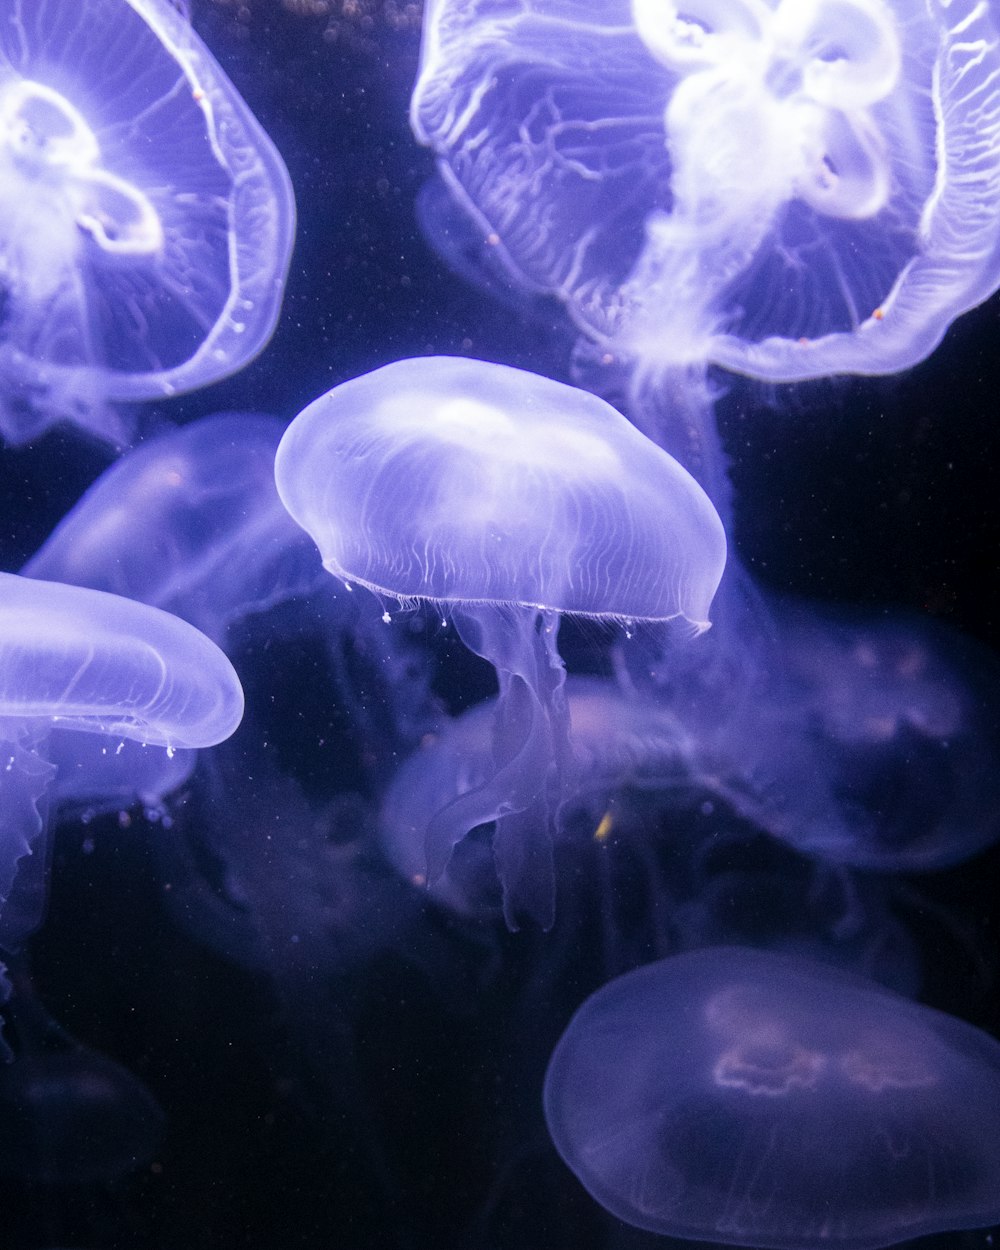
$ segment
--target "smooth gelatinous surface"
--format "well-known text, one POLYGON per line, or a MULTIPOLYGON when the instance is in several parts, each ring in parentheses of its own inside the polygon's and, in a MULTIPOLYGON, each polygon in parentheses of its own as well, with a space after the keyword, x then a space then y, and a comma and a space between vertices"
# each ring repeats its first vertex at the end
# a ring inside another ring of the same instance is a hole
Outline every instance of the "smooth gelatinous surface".
POLYGON ((660 1234, 766 1248, 872 1250, 932 1232, 991 1224, 1000 1216, 1000 1045, 986 1034, 958 1020, 907 1001, 859 979, 800 959, 729 947, 680 956, 641 968, 608 984, 580 1007, 554 1052, 546 1078, 544 1111, 556 1148, 595 1198, 622 1220, 660 1234))
POLYGON ((411 105, 414 131, 437 152, 446 181, 520 281, 560 297, 585 335, 631 360, 662 369, 709 362, 769 380, 790 380, 842 372, 879 373, 903 369, 930 353, 954 317, 986 297, 1000 281, 1000 233, 995 208, 1000 182, 1000 41, 989 7, 969 0, 924 5, 913 0, 613 0, 596 7, 585 0, 433 0, 426 14, 421 69, 411 105))
POLYGON ((436 602, 511 604, 594 616, 662 620, 680 617, 704 627, 725 559, 725 537, 713 507, 691 476, 608 405, 589 394, 521 370, 459 358, 431 357, 396 362, 337 388, 308 407, 291 425, 279 448, 275 469, 279 493, 292 516, 314 537, 328 569, 348 582, 359 582, 388 597, 430 599, 436 602))
POLYGON ((325 578, 312 543, 289 518, 274 488, 273 458, 285 425, 273 417, 235 413, 210 416, 131 450, 107 470, 56 527, 39 551, 21 570, 27 576, 91 587, 157 606, 184 618, 215 639, 221 639, 230 622, 316 587, 325 578))
POLYGON ((569 724, 563 688, 565 670, 556 645, 560 614, 663 621, 679 618, 702 630, 725 562, 725 534, 709 499, 685 470, 608 405, 587 393, 527 372, 479 361, 431 357, 397 362, 336 388, 300 414, 281 441, 275 465, 277 489, 290 513, 314 538, 330 573, 397 600, 427 599, 448 609, 463 643, 496 668, 500 690, 492 721, 491 766, 482 782, 447 802, 427 824, 427 880, 440 878, 456 845, 479 825, 496 822, 493 842, 508 923, 515 928, 522 909, 546 927, 552 923, 554 892, 551 827, 572 770, 569 724))
POLYGON ((266 344, 277 320, 294 232, 295 212, 290 182, 281 157, 185 18, 167 0, 5 0, 0 9, 0 256, 5 299, 0 349, 0 430, 12 443, 28 438, 53 421, 69 418, 113 439, 122 433, 107 401, 147 399, 202 387, 238 369, 266 344))
POLYGON ((238 677, 223 652, 192 626, 155 608, 101 592, 0 573, 0 726, 16 738, 19 725, 69 728, 170 747, 207 747, 233 734, 243 714, 243 696, 238 677))

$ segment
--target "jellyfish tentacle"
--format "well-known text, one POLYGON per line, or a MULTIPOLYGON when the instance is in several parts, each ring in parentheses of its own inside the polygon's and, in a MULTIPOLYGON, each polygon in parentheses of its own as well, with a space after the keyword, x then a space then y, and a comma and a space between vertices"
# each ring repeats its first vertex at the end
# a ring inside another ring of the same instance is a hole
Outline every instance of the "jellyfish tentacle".
POLYGON ((42 805, 48 785, 57 771, 25 740, 4 739, 0 744, 0 891, 0 947, 11 951, 38 926, 44 897, 35 898, 37 891, 30 889, 29 875, 25 871, 27 857, 38 855, 44 861, 42 841, 47 825, 42 805))

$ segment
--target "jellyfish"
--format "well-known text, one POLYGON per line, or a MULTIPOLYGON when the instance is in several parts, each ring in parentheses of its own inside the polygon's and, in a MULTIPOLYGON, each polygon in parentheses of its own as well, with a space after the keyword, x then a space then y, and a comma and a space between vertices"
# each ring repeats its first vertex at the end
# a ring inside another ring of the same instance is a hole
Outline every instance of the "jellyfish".
MULTIPOLYGON (((570 725, 573 783, 564 794, 555 823, 557 864, 561 854, 575 867, 558 875, 605 878, 601 904, 608 931, 603 936, 606 943, 618 943, 626 922, 643 923, 671 899, 655 857, 660 825, 643 819, 643 796, 668 807, 696 788, 690 761, 697 749, 671 710, 640 698, 625 697, 612 680, 570 675, 565 682, 565 698, 570 725), (634 867, 618 861, 637 859, 644 907, 614 871, 634 867), (580 873, 578 861, 590 850, 600 859, 594 873, 580 873), (644 915, 627 918, 617 914, 627 908, 644 915)), ((436 813, 486 782, 492 768, 492 726, 497 714, 495 698, 476 705, 425 738, 419 749, 397 770, 381 801, 378 832, 384 855, 405 880, 422 887, 426 885, 425 831, 436 813)), ((485 828, 471 831, 454 849, 443 874, 429 886, 430 897, 453 913, 476 919, 494 916, 500 908, 494 860, 485 828)))
POLYGON ((147 603, 185 619, 221 645, 231 625, 297 595, 308 595, 326 580, 314 546, 289 517, 275 491, 272 463, 285 425, 276 418, 256 414, 224 413, 207 417, 145 443, 112 464, 62 520, 20 572, 27 576, 84 586, 147 603))
POLYGON ((995 655, 937 621, 899 612, 876 616, 776 601, 770 604, 777 635, 776 650, 762 676, 762 698, 731 719, 706 747, 698 771, 715 779, 716 791, 744 817, 802 851, 829 862, 884 872, 925 872, 964 862, 1000 838, 997 777, 1000 772, 1000 676, 995 655))
POLYGON ((610 621, 684 622, 689 630, 703 630, 725 560, 725 535, 709 500, 685 471, 601 400, 559 383, 505 366, 451 358, 425 358, 396 362, 342 385, 313 403, 293 422, 278 448, 275 471, 279 494, 292 516, 315 539, 328 572, 402 604, 427 601, 449 616, 466 646, 495 667, 500 691, 492 726, 492 765, 484 781, 438 811, 427 826, 427 880, 440 878, 454 847, 474 827, 495 821, 493 842, 509 925, 524 911, 544 925, 551 924, 554 892, 550 824, 571 765, 563 664, 556 643, 562 613, 610 621))
POLYGON ((583 335, 582 365, 591 379, 621 363, 629 375, 630 415, 694 471, 727 520, 725 468, 711 410, 714 391, 704 372, 711 365, 777 383, 844 373, 879 374, 902 371, 930 354, 956 316, 985 299, 1000 283, 1000 36, 990 9, 972 0, 930 7, 899 0, 612 0, 596 14, 586 1, 432 0, 425 20, 420 69, 410 114, 416 137, 437 153, 441 175, 520 285, 557 296, 583 335))
POLYGON ((4 765, 0 777, 3 802, 0 839, 0 946, 13 949, 37 924, 44 895, 38 880, 45 858, 44 801, 55 769, 45 756, 45 737, 54 728, 102 736, 116 745, 130 739, 152 750, 205 747, 222 741, 235 731, 243 713, 243 696, 238 677, 223 652, 190 625, 156 609, 100 592, 0 573, 0 711, 4 765))
POLYGON ((0 351, 0 430, 11 443, 25 441, 56 421, 68 419, 113 442, 128 434, 109 404, 167 397, 207 385, 240 369, 266 345, 278 317, 294 232, 295 210, 290 181, 279 154, 181 12, 166 0, 91 0, 82 21, 76 0, 6 0, 0 32, 0 251, 5 299, 0 351))
POLYGON ((792 957, 732 947, 693 952, 646 966, 608 983, 580 1007, 552 1055, 543 1091, 547 1123, 558 1152, 594 1198, 621 1220, 657 1234, 775 1250, 873 1250, 933 1232, 986 1226, 1000 1219, 1000 1046, 992 1037, 957 1019, 904 999, 855 976, 792 957))
POLYGON ((15 991, 3 1011, 4 1034, 12 1049, 11 1061, 0 1066, 0 1173, 28 1182, 63 1186, 114 1183, 151 1160, 162 1136, 165 1119, 158 1103, 138 1079, 118 1063, 78 1041, 50 1015, 39 998, 23 965, 14 974, 15 991))

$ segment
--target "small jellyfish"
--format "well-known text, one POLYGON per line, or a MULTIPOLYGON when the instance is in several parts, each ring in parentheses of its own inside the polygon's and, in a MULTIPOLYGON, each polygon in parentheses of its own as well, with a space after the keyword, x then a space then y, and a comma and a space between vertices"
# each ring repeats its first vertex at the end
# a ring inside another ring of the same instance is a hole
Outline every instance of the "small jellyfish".
POLYGON ((1000 1044, 971 1025, 911 1002, 853 976, 794 957, 718 947, 665 960, 618 978, 589 998, 577 1012, 552 1055, 543 1099, 549 1129, 557 1150, 594 1198, 621 1220, 654 1233, 775 1250, 872 1250, 938 1231, 987 1226, 1000 1218, 1000 1044))
POLYGON ((432 0, 425 17, 421 65, 410 112, 415 135, 437 153, 442 176, 518 283, 560 298, 584 338, 579 364, 592 388, 608 394, 600 379, 617 360, 628 372, 628 415, 685 463, 703 484, 727 522, 725 467, 713 420, 709 364, 777 383, 841 373, 880 374, 903 370, 930 354, 955 317, 988 297, 1000 281, 1000 36, 990 7, 973 0, 931 6, 892 0, 609 0, 596 12, 589 0, 432 0))
MULTIPOLYGON (((0 573, 0 797, 0 910, 25 877, 39 908, 43 897, 31 868, 45 857, 32 855, 46 827, 42 806, 54 769, 45 756, 45 737, 54 728, 102 736, 115 744, 129 739, 151 749, 197 748, 216 744, 234 733, 243 713, 243 696, 238 677, 223 653, 192 626, 159 610, 109 594, 0 573)), ((38 909, 24 906, 23 897, 0 922, 0 938, 5 947, 15 946, 38 922, 38 909)))
POLYGON ((562 665, 556 639, 562 613, 612 621, 684 621, 690 629, 703 630, 725 560, 725 535, 706 495, 683 469, 601 400, 533 374, 493 364, 447 357, 399 361, 339 387, 307 407, 286 432, 275 459, 278 490, 291 515, 312 535, 331 574, 403 603, 428 601, 453 621, 463 642, 497 671, 500 690, 492 729, 492 765, 487 779, 437 812, 427 828, 427 879, 440 877, 456 844, 478 825, 496 821, 493 842, 509 925, 521 910, 550 925, 554 898, 550 820, 562 797, 562 776, 572 764, 562 665))
POLYGON ((0 242, 4 295, 0 356, 0 430, 10 442, 25 441, 55 421, 69 419, 114 442, 126 432, 108 404, 164 397, 202 387, 238 370, 265 346, 277 321, 294 233, 295 211, 290 181, 279 154, 183 15, 165 0, 92 0, 82 21, 77 0, 5 0, 0 31, 0 242))

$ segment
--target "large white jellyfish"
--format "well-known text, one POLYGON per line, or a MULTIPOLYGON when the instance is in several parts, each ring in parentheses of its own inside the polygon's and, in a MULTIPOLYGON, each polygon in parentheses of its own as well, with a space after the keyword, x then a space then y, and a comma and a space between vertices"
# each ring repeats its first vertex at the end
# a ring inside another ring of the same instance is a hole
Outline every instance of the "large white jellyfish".
POLYGON ((699 476, 718 506, 726 490, 712 423, 705 369, 710 364, 774 382, 845 373, 880 374, 907 368, 930 353, 955 317, 993 292, 1000 280, 1000 41, 989 7, 974 0, 779 0, 606 0, 431 0, 411 116, 416 135, 438 153, 442 175, 520 284, 558 296, 593 349, 593 361, 626 365, 633 393, 632 418, 650 427, 699 476))
POLYGON ((531 373, 480 361, 430 356, 396 362, 334 389, 297 416, 280 443, 274 467, 278 492, 292 517, 313 537, 331 574, 399 602, 429 601, 453 620, 464 643, 496 668, 500 692, 493 720, 492 766, 482 782, 439 810, 427 829, 428 878, 441 876, 456 845, 475 827, 495 821, 494 843, 508 923, 515 928, 518 909, 551 925, 554 893, 550 822, 570 769, 569 729, 557 635, 564 613, 606 621, 685 622, 689 630, 702 630, 725 563, 725 538, 717 514, 689 473, 594 396, 531 373))
POLYGON ((167 396, 204 386, 237 370, 265 346, 276 324, 294 234, 295 208, 288 173, 269 139, 181 13, 165 0, 1 0, 0 15, 0 431, 11 443, 26 440, 57 420, 70 419, 111 440, 125 431, 108 404, 167 396))

